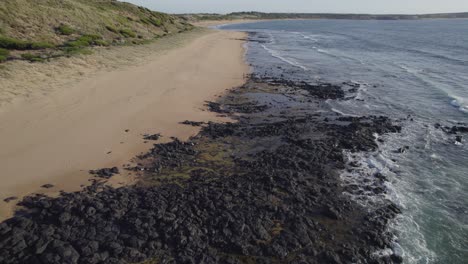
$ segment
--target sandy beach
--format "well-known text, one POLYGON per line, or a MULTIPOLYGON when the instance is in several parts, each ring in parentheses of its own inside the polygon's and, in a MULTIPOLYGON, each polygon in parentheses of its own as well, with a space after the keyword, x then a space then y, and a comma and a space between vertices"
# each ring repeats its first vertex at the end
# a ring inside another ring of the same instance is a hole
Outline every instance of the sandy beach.
MULTIPOLYGON (((1 95, 10 102, 0 108, 0 165, 1 171, 0 200, 13 196, 20 197, 33 193, 57 194, 60 190, 69 191, 77 190, 91 178, 87 170, 115 166, 120 167, 136 155, 149 149, 153 144, 143 141, 143 134, 161 133, 164 137, 159 142, 167 141, 172 137, 185 139, 197 133, 198 128, 178 124, 183 120, 204 121, 223 121, 214 114, 204 110, 204 101, 214 99, 228 89, 242 84, 248 68, 243 59, 242 32, 207 31, 178 42, 175 48, 165 48, 163 52, 158 52, 157 44, 135 47, 126 47, 122 49, 140 58, 131 58, 123 54, 120 61, 111 55, 119 56, 118 51, 103 51, 109 60, 85 64, 86 60, 92 60, 94 55, 81 59, 79 64, 62 67, 58 64, 44 67, 44 73, 38 67, 42 64, 30 64, 36 69, 30 73, 35 76, 44 76, 41 82, 25 82, 31 85, 17 91, 17 97, 12 98, 11 87, 21 87, 21 80, 7 81, 0 85, 1 95), (70 74, 75 82, 64 80, 64 67, 69 72, 76 70, 82 74, 70 74), (46 189, 40 187, 45 184, 53 184, 54 188, 46 189), (115 66, 125 60, 126 66, 115 66)), ((0 221, 11 216, 16 200, 7 203, 0 201, 0 221)), ((122 175, 114 179, 115 184, 126 184, 132 179, 122 175)))

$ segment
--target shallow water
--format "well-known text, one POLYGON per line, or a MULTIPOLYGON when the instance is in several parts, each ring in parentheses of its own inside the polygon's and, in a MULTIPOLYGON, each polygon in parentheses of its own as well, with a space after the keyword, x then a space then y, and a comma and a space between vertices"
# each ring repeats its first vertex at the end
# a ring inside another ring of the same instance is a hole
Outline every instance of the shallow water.
POLYGON ((376 171, 384 173, 389 179, 387 196, 358 198, 365 206, 371 206, 377 199, 391 199, 403 208, 403 214, 391 225, 397 236, 394 250, 401 251, 406 263, 468 263, 468 178, 468 135, 464 136, 463 144, 455 144, 455 137, 433 127, 435 123, 451 126, 459 122, 468 123, 468 20, 369 21, 327 20, 298 20, 262 22, 222 26, 223 29, 242 30, 256 33, 251 35, 252 41, 248 43, 247 59, 257 74, 276 75, 295 80, 337 82, 352 82, 360 84, 355 100, 338 101, 328 100, 328 109, 344 115, 385 115, 402 120, 403 130, 401 134, 384 136, 384 141, 378 153, 367 153, 349 159, 358 159, 362 165, 361 174, 356 177, 343 174, 343 182, 358 181, 376 171), (410 146, 406 153, 395 153, 395 149, 410 146))

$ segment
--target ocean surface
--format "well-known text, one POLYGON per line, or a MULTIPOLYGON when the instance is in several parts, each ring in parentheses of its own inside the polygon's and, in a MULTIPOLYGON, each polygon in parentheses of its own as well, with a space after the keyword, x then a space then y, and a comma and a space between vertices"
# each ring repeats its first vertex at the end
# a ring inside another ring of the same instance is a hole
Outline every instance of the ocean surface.
POLYGON ((256 74, 312 82, 353 83, 359 88, 353 99, 341 101, 329 100, 325 109, 344 115, 383 115, 398 119, 403 128, 402 134, 383 135, 379 151, 371 153, 346 154, 349 159, 361 163, 360 172, 354 175, 344 172, 341 176, 344 184, 360 184, 364 188, 360 194, 347 194, 365 207, 378 206, 380 200, 390 199, 401 207, 403 212, 389 227, 396 233, 394 250, 403 256, 405 263, 468 263, 468 134, 464 135, 462 143, 456 142, 455 137, 435 127, 436 122, 446 126, 468 123, 468 20, 369 21, 331 20, 296 20, 261 22, 220 26, 224 29, 251 32, 251 41, 247 43, 247 59, 256 74), (376 196, 365 192, 364 185, 372 181, 374 172, 380 172, 389 178, 388 191, 385 195, 376 196), (394 151, 405 146, 409 147, 406 152, 394 151))

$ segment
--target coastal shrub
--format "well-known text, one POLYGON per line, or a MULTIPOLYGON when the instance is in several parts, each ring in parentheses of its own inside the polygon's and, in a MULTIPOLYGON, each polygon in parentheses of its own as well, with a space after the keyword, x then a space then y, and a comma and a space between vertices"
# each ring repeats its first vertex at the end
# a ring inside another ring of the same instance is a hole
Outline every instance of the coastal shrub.
POLYGON ((107 25, 105 26, 107 30, 113 32, 113 33, 117 33, 118 34, 119 32, 117 28, 113 26, 109 25, 107 25))
POLYGON ((90 45, 91 44, 87 41, 82 39, 76 39, 78 40, 71 41, 67 43, 66 42, 66 46, 71 47, 85 47, 90 45))
POLYGON ((136 35, 132 30, 128 29, 122 29, 118 32, 121 32, 119 33, 125 37, 130 38, 130 37, 132 38, 136 37, 136 35))
POLYGON ((67 25, 60 25, 60 26, 56 28, 57 32, 63 35, 71 35, 76 32, 75 31, 74 29, 67 25))
POLYGON ((0 36, 0 48, 9 49, 23 50, 34 49, 40 49, 53 48, 54 46, 53 44, 46 42, 29 42, 12 38, 8 37, 0 36))
POLYGON ((21 55, 22 58, 31 62, 42 62, 46 59, 43 58, 39 55, 28 53, 26 53, 21 55))
POLYGON ((141 17, 140 20, 140 22, 145 23, 143 24, 153 25, 157 27, 159 27, 163 24, 162 23, 161 19, 152 17, 149 18, 145 17, 141 17))
POLYGON ((3 36, 0 36, 0 48, 9 49, 11 49, 24 50, 29 48, 29 44, 27 42, 20 40, 3 36))
POLYGON ((149 19, 145 17, 141 17, 139 22, 140 22, 144 24, 151 24, 150 20, 149 19))
POLYGON ((97 40, 103 39, 102 38, 102 36, 95 34, 86 34, 88 35, 84 35, 81 37, 80 38, 88 41, 92 43, 93 42, 97 40))
POLYGON ((89 35, 84 35, 75 40, 66 43, 66 46, 71 47, 85 47, 93 45, 99 45, 103 42, 99 41, 103 38, 101 36, 92 34, 87 34, 89 35), (99 42, 100 44, 96 44, 99 42))
POLYGON ((158 27, 162 25, 162 23, 160 19, 156 18, 152 18, 151 20, 152 24, 158 27))
POLYGON ((0 48, 0 62, 2 62, 6 61, 9 55, 9 51, 5 49, 0 48))
POLYGON ((99 46, 109 46, 110 44, 110 43, 104 40, 100 39, 94 41, 94 45, 99 46))
POLYGON ((42 49, 52 48, 56 47, 52 44, 47 42, 32 42, 34 43, 30 43, 30 49, 33 49, 35 50, 42 49))

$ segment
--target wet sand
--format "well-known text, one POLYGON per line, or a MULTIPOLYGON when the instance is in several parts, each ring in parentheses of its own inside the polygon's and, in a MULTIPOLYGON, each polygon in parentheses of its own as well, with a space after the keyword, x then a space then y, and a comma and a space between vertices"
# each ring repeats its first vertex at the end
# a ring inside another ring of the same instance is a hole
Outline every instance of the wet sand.
MULTIPOLYGON (((21 197, 36 192, 54 194, 61 190, 71 191, 80 189, 80 185, 88 183, 90 175, 86 172, 90 169, 114 166, 120 167, 140 152, 146 151, 152 146, 151 142, 144 143, 143 134, 161 133, 163 137, 160 142, 168 141, 171 136, 185 139, 198 132, 198 128, 178 124, 183 120, 205 121, 209 120, 222 121, 214 114, 204 110, 204 101, 213 99, 228 89, 242 84, 248 68, 243 59, 244 52, 242 46, 243 33, 215 31, 204 35, 181 47, 177 47, 163 54, 149 55, 146 63, 113 71, 96 74, 65 89, 58 89, 47 95, 18 103, 4 111, 0 112, 0 196, 1 200, 11 196, 21 197), (56 186, 49 189, 40 188, 44 184, 52 184, 56 186)), ((15 200, 8 203, 0 201, 0 221, 12 215, 15 200)), ((115 183, 128 184, 129 178, 123 176, 113 179, 115 183)))

